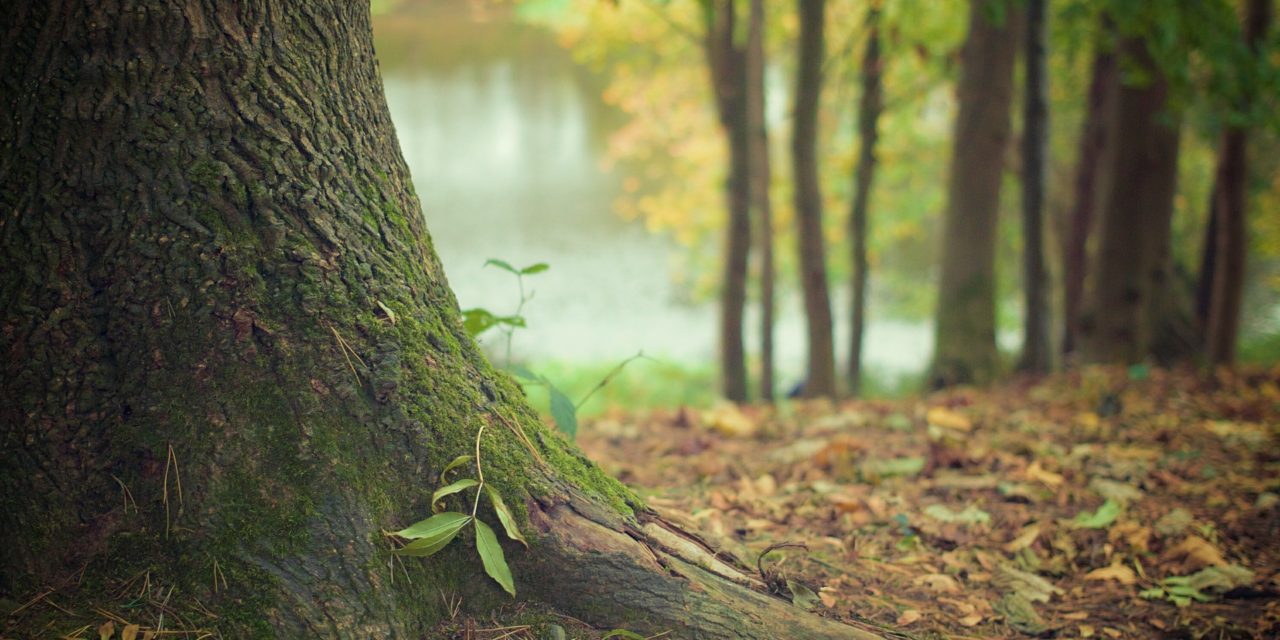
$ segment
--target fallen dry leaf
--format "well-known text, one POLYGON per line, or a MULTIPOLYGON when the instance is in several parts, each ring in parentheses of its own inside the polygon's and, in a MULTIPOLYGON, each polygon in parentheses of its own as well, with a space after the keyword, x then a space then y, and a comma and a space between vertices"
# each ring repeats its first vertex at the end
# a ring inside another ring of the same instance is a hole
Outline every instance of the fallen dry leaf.
POLYGON ((973 429, 973 423, 969 418, 957 412, 941 407, 933 407, 928 410, 926 414, 926 421, 930 424, 939 427, 967 433, 973 429))
POLYGON ((915 578, 913 584, 925 586, 931 590, 944 593, 959 593, 962 589, 960 583, 953 577, 949 575, 938 573, 932 573, 915 578))
POLYGON ((1175 565, 1180 568, 1171 572, 1175 573, 1182 573, 1186 570, 1195 570, 1211 566, 1220 567, 1230 564, 1221 553, 1213 544, 1198 536, 1191 535, 1186 537, 1180 544, 1168 550, 1161 556, 1160 561, 1162 565, 1175 565))
POLYGON ((1086 574, 1084 579, 1097 581, 1108 580, 1113 580, 1125 585, 1129 585, 1133 584, 1137 581, 1137 577, 1134 571, 1127 566, 1119 563, 1115 563, 1107 567, 1096 569, 1086 574))

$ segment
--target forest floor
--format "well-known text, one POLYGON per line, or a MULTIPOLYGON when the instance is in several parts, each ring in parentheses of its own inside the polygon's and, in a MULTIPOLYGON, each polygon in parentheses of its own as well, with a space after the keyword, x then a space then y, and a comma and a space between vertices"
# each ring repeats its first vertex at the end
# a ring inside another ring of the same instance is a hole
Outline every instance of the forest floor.
POLYGON ((643 494, 654 509, 752 566, 770 545, 792 543, 763 557, 763 570, 810 587, 814 608, 826 615, 894 628, 916 637, 1280 638, 1280 371, 1209 375, 1139 369, 1093 369, 986 390, 956 389, 909 401, 791 402, 772 409, 726 405, 707 411, 681 409, 601 416, 582 426, 578 443, 593 459, 643 494))

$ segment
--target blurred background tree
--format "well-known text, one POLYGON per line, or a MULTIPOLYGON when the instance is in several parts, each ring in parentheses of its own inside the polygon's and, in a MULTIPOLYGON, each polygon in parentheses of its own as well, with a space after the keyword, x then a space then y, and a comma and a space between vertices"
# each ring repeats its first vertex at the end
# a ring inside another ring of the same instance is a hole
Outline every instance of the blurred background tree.
MULTIPOLYGON (((951 164, 964 105, 962 46, 970 36, 970 15, 1009 20, 1012 55, 1022 56, 1025 1, 827 0, 814 151, 826 275, 833 315, 833 343, 818 349, 842 361, 846 390, 862 382, 868 394, 919 387, 927 364, 949 359, 946 323, 974 321, 948 298, 962 292, 944 258, 961 247, 943 222, 957 197, 970 197, 978 182, 953 177, 956 169, 995 171, 997 198, 980 208, 991 259, 952 261, 990 272, 989 320, 954 342, 980 351, 973 364, 982 376, 941 376, 939 383, 1008 374, 1024 341, 1027 223, 1022 211, 1025 175, 1043 175, 1042 208, 1047 333, 1056 366, 1093 361, 1274 361, 1280 354, 1280 259, 1276 31, 1259 0, 1153 3, 1124 0, 1053 0, 1044 2, 1046 122, 1042 171, 1023 165, 1029 130, 1024 109, 1010 107, 1008 138, 982 158, 951 164), (868 102, 867 63, 875 42, 879 101, 868 102), (859 177, 871 142, 875 180, 859 177), (864 223, 855 222, 855 202, 864 202, 864 223), (865 272, 854 241, 865 239, 865 272)), ((510 102, 504 112, 507 141, 558 131, 579 147, 514 146, 529 157, 525 179, 510 181, 478 165, 512 155, 512 144, 471 160, 492 198, 501 199, 512 233, 488 224, 465 253, 441 255, 463 302, 500 306, 504 292, 477 270, 484 259, 515 250, 515 260, 548 261, 556 267, 529 308, 529 335, 517 356, 571 377, 643 349, 669 364, 668 374, 627 373, 595 402, 594 411, 623 396, 710 401, 691 386, 742 400, 755 378, 758 398, 771 398, 773 385, 812 393, 808 342, 797 246, 797 184, 785 150, 795 125, 802 22, 799 4, 760 1, 562 0, 420 2, 405 0, 386 6, 375 27, 393 111, 411 166, 420 144, 447 144, 414 133, 434 104, 399 99, 395 87, 453 78, 443 94, 510 102), (747 205, 725 206, 736 163, 707 56, 708 19, 734 15, 718 33, 746 70, 737 82, 747 96, 758 72, 759 104, 736 107, 747 123, 747 205), (573 157, 574 166, 548 173, 554 161, 573 157), (461 61, 444 71, 439 58, 461 61)), ((1009 100, 1028 100, 1026 65, 1011 66, 1009 100)), ((441 217, 469 203, 440 200, 441 217)), ((456 123, 456 129, 475 132, 499 125, 456 123)), ((458 142, 434 153, 456 157, 458 142)))

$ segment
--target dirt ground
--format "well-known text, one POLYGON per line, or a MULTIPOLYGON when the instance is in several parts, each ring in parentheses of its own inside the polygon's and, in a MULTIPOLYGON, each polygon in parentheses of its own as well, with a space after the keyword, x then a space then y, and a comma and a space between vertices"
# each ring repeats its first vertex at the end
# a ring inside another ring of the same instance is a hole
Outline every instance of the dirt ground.
POLYGON ((578 442, 591 457, 643 494, 657 511, 753 566, 769 545, 792 544, 767 554, 759 564, 772 577, 809 587, 813 607, 826 615, 894 628, 916 637, 1278 638, 1280 628, 1280 370, 1211 375, 1134 368, 1089 370, 986 390, 958 389, 908 401, 788 402, 774 409, 725 405, 705 412, 685 408, 601 417, 583 425, 578 442))

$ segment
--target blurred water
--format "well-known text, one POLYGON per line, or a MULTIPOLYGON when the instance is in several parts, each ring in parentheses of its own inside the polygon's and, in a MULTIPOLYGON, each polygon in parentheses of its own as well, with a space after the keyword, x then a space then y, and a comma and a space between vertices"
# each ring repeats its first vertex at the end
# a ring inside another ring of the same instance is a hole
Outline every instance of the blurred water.
MULTIPOLYGON (((600 101, 598 85, 557 46, 553 35, 500 14, 477 14, 476 4, 435 0, 375 19, 375 36, 387 97, 400 143, 411 170, 433 240, 462 308, 483 307, 500 314, 511 313, 519 299, 513 277, 483 264, 487 258, 500 258, 518 266, 547 261, 552 268, 526 282, 534 297, 523 311, 530 327, 517 333, 513 350, 516 360, 608 361, 622 359, 638 351, 672 361, 707 364, 715 362, 716 310, 712 304, 686 305, 671 281, 668 264, 677 246, 617 217, 611 208, 625 174, 605 172, 600 165, 608 135, 621 121, 600 101)), ((868 366, 891 375, 920 370, 932 346, 927 324, 889 321, 870 324, 865 350, 868 366)), ((804 354, 803 325, 796 295, 783 300, 777 334, 779 368, 784 380, 797 380, 804 354)), ((502 341, 494 331, 485 336, 494 353, 502 353, 502 341)), ((840 317, 848 305, 837 299, 833 308, 840 317)))

